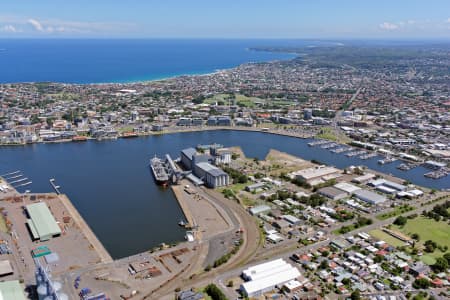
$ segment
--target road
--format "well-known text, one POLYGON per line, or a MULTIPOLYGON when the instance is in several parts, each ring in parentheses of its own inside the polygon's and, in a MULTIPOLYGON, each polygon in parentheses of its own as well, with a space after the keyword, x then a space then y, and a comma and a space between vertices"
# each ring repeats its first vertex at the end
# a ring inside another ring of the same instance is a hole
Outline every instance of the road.
MULTIPOLYGON (((331 240, 327 239, 304 247, 293 249, 289 248, 281 251, 281 253, 277 253, 277 247, 258 257, 258 261, 253 261, 249 264, 242 266, 238 269, 234 269, 224 272, 213 280, 209 280, 220 286, 230 299, 234 299, 237 294, 231 294, 226 286, 227 280, 234 277, 239 277, 243 269, 244 269, 256 264, 261 263, 269 259, 272 260, 280 258, 289 259, 293 254, 301 252, 304 253, 312 252, 321 247, 327 246, 331 240)), ((367 232, 392 223, 398 216, 397 216, 384 220, 376 220, 373 224, 356 229, 348 233, 338 236, 344 238, 363 232, 367 232)), ((444 193, 448 197, 430 204, 419 207, 412 211, 402 214, 404 216, 408 216, 414 214, 421 214, 423 211, 428 210, 432 207, 447 200, 450 193, 444 193)))

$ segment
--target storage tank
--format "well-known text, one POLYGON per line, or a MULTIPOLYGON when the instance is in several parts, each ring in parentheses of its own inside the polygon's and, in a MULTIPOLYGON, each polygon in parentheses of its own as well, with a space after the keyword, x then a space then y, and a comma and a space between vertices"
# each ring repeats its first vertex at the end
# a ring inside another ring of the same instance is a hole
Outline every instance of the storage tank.
POLYGON ((60 291, 62 286, 60 282, 56 281, 54 281, 53 284, 53 288, 55 293, 59 291, 60 291))
POLYGON ((59 292, 58 294, 57 292, 58 299, 61 300, 69 300, 68 296, 64 293, 59 292))
POLYGON ((41 283, 43 284, 40 284, 37 288, 38 299, 40 300, 44 300, 47 296, 48 295, 47 290, 47 285, 45 283, 41 283))

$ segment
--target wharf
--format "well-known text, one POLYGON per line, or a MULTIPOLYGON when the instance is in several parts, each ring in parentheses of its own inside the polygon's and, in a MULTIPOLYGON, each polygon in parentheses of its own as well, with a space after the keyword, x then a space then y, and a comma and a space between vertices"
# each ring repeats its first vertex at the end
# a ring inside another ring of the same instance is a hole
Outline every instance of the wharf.
POLYGON ((101 262, 106 263, 114 261, 103 245, 98 239, 91 229, 82 217, 66 195, 60 194, 59 197, 61 201, 76 223, 79 227, 79 228, 84 234, 92 246, 96 251, 100 258, 101 262))
POLYGON ((191 228, 195 226, 195 223, 188 205, 186 202, 187 200, 186 195, 184 191, 184 187, 180 185, 176 186, 175 185, 171 186, 173 192, 179 204, 180 208, 181 208, 186 219, 186 227, 190 227, 191 228))

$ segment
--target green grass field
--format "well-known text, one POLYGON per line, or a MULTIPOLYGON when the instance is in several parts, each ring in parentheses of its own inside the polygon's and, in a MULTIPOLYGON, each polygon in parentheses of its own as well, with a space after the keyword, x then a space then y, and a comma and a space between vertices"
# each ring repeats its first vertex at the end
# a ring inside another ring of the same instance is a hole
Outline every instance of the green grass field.
MULTIPOLYGON (((236 94, 234 95, 237 106, 238 105, 248 107, 253 107, 255 106, 255 102, 260 102, 264 104, 265 100, 255 97, 248 97, 244 95, 240 94, 236 94)), ((228 105, 228 98, 231 96, 228 94, 218 94, 204 100, 204 103, 209 104, 213 104, 217 102, 222 102, 225 104, 223 105, 228 105)), ((234 99, 233 100, 232 98, 231 103, 233 103, 234 99)))
POLYGON ((391 245, 395 247, 405 246, 405 243, 398 239, 386 233, 381 230, 377 229, 376 229, 369 232, 370 235, 380 240, 382 240, 391 245))
MULTIPOLYGON (((420 239, 419 244, 421 245, 427 240, 433 240, 438 244, 442 246, 446 246, 450 248, 450 225, 446 222, 441 221, 437 223, 435 220, 427 218, 421 216, 411 220, 408 220, 406 225, 402 227, 394 226, 395 229, 400 231, 408 235, 415 233, 419 235, 420 239)), ((436 249, 433 253, 427 254, 427 255, 435 258, 444 255, 440 250, 436 249)))
POLYGON ((424 255, 420 257, 420 260, 423 262, 428 265, 432 265, 436 263, 436 259, 432 256, 427 254, 428 255, 424 255))

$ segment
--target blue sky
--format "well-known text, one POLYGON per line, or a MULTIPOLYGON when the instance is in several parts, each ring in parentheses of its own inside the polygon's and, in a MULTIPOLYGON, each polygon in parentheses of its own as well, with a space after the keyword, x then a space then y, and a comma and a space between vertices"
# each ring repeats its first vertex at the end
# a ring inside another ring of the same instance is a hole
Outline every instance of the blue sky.
POLYGON ((439 38, 450 39, 450 0, 295 0, 128 0, 80 0, 72 1, 50 0, 14 0, 0 2, 0 37, 35 37, 48 38, 52 37, 151 38, 323 38, 388 38, 399 39, 439 38))

